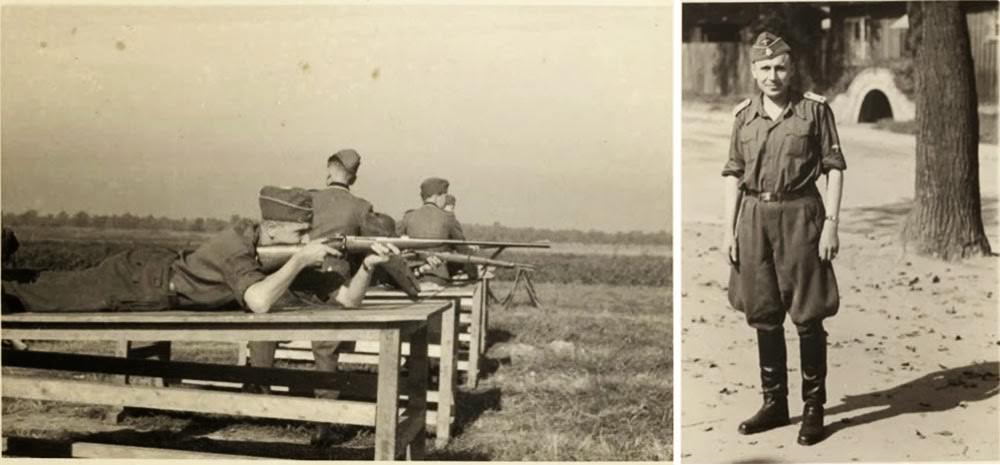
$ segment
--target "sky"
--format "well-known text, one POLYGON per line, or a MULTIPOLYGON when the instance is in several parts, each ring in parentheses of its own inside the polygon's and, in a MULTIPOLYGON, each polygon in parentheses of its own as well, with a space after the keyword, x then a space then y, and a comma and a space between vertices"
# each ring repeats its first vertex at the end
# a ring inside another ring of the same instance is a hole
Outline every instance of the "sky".
POLYGON ((228 5, 4 5, 0 30, 0 170, 3 211, 122 213, 176 217, 258 217, 257 194, 262 185, 323 187, 325 159, 340 148, 355 148, 363 162, 353 191, 395 218, 420 204, 419 183, 430 175, 449 179, 461 222, 610 231, 669 231, 671 208, 671 15, 669 6, 329 5, 311 3, 292 6, 228 5))

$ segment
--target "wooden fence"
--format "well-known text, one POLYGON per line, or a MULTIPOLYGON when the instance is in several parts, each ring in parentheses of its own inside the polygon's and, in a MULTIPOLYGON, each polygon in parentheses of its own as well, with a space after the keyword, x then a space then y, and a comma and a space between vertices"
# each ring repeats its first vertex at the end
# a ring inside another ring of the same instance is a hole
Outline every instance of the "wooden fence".
POLYGON ((749 46, 736 43, 683 43, 682 48, 682 90, 687 94, 722 96, 739 95, 748 95, 755 91, 755 85, 751 76, 749 60, 749 46))

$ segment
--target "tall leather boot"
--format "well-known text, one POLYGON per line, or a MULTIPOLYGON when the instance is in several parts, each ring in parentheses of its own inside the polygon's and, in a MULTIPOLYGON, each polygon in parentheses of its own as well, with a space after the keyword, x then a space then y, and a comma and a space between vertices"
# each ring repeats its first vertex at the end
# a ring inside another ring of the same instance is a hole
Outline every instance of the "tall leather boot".
POLYGON ((780 328, 770 331, 757 330, 761 383, 764 401, 762 407, 750 418, 741 423, 738 430, 740 434, 754 434, 790 424, 787 397, 788 391, 786 362, 787 358, 784 331, 780 328))
POLYGON ((804 404, 802 422, 798 436, 797 442, 802 445, 811 445, 821 441, 825 438, 824 418, 824 404, 826 400, 826 393, 825 382, 827 371, 826 350, 826 334, 821 325, 800 332, 800 346, 802 381, 802 397, 804 404))

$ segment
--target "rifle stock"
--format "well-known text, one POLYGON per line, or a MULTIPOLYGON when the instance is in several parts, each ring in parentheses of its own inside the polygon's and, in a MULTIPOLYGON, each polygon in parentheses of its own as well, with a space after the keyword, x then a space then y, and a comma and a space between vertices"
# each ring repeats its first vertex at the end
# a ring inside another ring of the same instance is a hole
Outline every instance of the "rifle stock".
MULTIPOLYGON (((392 244, 401 250, 419 250, 430 249, 447 246, 477 246, 481 248, 495 248, 502 249, 510 247, 519 248, 550 248, 550 244, 546 242, 516 242, 433 239, 362 236, 336 236, 323 241, 328 245, 346 254, 368 253, 374 243, 392 244)), ((292 245, 276 245, 258 246, 256 250, 263 270, 269 272, 280 268, 297 251, 302 248, 301 243, 292 245)), ((491 260, 482 257, 468 256, 484 260, 491 260)), ((497 260, 494 261, 504 263, 510 263, 497 260)), ((465 256, 464 254, 452 254, 454 255, 465 256)))

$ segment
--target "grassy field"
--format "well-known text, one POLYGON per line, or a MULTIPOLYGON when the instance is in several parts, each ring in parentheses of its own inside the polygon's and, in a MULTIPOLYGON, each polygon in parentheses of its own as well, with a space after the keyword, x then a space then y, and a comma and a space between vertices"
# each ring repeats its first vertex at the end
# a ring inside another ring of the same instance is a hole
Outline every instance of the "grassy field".
MULTIPOLYGON (((536 282, 543 310, 524 305, 528 296, 520 293, 511 308, 493 306, 488 336, 487 371, 477 390, 460 390, 454 438, 446 448, 429 450, 431 460, 670 460, 672 452, 672 381, 669 258, 627 257, 651 268, 631 270, 635 275, 663 273, 657 286, 536 282)), ((330 450, 320 450, 307 445, 312 426, 306 423, 174 413, 152 413, 130 416, 118 425, 104 421, 105 407, 8 399, 3 399, 3 436, 36 438, 40 448, 31 454, 60 455, 60 445, 69 440, 119 443, 282 458, 321 459, 371 458, 373 438, 371 429, 354 430, 352 439, 330 450)), ((64 269, 85 266, 96 257, 134 241, 94 243, 51 242, 42 237, 40 242, 25 241, 21 265, 62 262, 64 269)), ((188 343, 176 346, 175 359, 221 362, 235 361, 236 353, 233 345, 188 343)), ((626 281, 628 262, 616 262, 617 256, 572 254, 574 258, 564 265, 568 271, 576 259, 579 276, 595 272, 587 266, 617 263, 621 270, 600 275, 590 281, 626 281)), ((33 346, 38 349, 111 354, 111 343, 38 343, 33 346)), ((496 283, 497 295, 505 295, 510 282, 496 283)), ((546 254, 549 260, 563 254, 546 254)))

